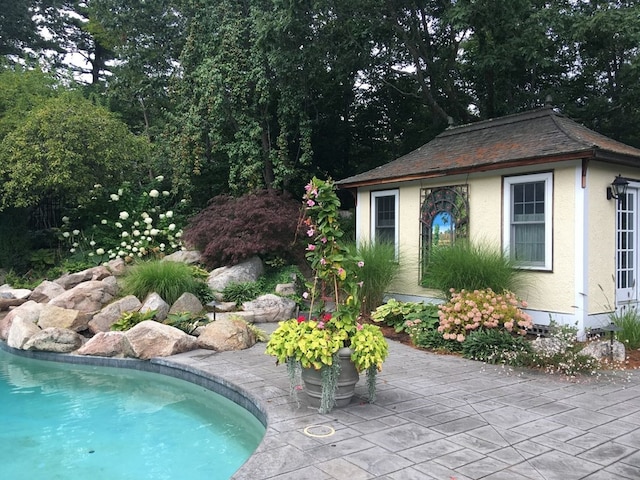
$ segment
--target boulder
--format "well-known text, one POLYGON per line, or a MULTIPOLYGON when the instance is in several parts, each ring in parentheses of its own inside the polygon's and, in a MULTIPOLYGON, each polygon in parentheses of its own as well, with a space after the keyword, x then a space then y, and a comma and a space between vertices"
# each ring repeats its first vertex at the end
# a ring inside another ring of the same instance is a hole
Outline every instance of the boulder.
POLYGON ((79 348, 84 343, 84 338, 80 335, 72 330, 61 328, 52 327, 46 328, 34 334, 23 346, 23 350, 30 350, 45 351, 59 353, 69 353, 79 348))
POLYGON ((254 323, 255 319, 254 313, 250 311, 234 311, 232 312, 216 312, 215 314, 212 312, 207 313, 206 316, 209 321, 216 321, 235 317, 240 318, 249 323, 254 323))
POLYGON ((230 317, 232 318, 222 319, 218 320, 205 326, 197 340, 198 347, 201 348, 219 351, 240 350, 252 347, 256 342, 255 336, 243 319, 230 317))
POLYGON ((142 314, 153 310, 157 311, 155 317, 158 321, 162 321, 166 319, 170 308, 168 304, 160 297, 160 295, 154 292, 148 295, 142 303, 142 305, 139 310, 142 314))
POLYGON ((534 350, 539 353, 547 356, 551 356, 565 352, 567 347, 566 344, 559 339, 554 337, 539 337, 531 342, 531 345, 534 350))
POLYGON ((113 286, 108 282, 93 280, 89 280, 81 283, 51 300, 48 304, 68 309, 77 310, 93 315, 99 311, 113 299, 113 286))
POLYGON ((190 264, 197 264, 201 263, 201 255, 198 251, 190 250, 186 250, 182 251, 177 251, 164 257, 161 261, 170 261, 183 263, 190 264))
POLYGON ((83 282, 92 281, 98 281, 112 275, 111 271, 107 268, 103 266, 97 266, 78 272, 64 275, 53 282, 60 284, 65 290, 68 290, 83 282))
POLYGON ((121 318, 124 313, 128 312, 137 311, 141 308, 142 304, 138 298, 133 295, 128 295, 102 308, 88 323, 89 330, 94 334, 101 332, 108 332, 111 328, 111 326, 121 318))
POLYGON ((212 311, 221 312, 230 312, 236 310, 237 306, 235 302, 213 301, 206 304, 207 310, 212 311))
POLYGON ((275 293, 279 295, 284 296, 295 295, 296 293, 296 287, 295 283, 288 283, 284 284, 277 284, 275 288, 275 293))
POLYGON ((90 316, 85 313, 78 310, 68 309, 49 304, 44 304, 41 311, 38 321, 38 326, 43 329, 54 328, 67 329, 76 332, 87 330, 90 316))
POLYGON ((208 275, 207 283, 212 290, 217 291, 223 291, 226 286, 232 283, 241 283, 257 281, 264 271, 264 266, 262 261, 259 257, 255 256, 247 260, 236 265, 221 267, 214 270, 208 275))
POLYGON ((203 305, 197 297, 191 293, 185 292, 176 300, 169 310, 169 314, 190 313, 196 315, 202 312, 204 309, 203 305))
POLYGON ((115 276, 123 276, 126 272, 126 265, 125 261, 121 258, 116 258, 106 263, 106 268, 115 276))
POLYGON ((58 296, 66 291, 64 287, 58 283, 46 280, 34 289, 29 298, 31 300, 41 303, 46 303, 58 296))
POLYGON ((38 321, 43 305, 32 301, 28 301, 23 304, 9 311, 5 317, 0 322, 0 339, 7 340, 13 319, 19 316, 29 321, 35 325, 38 321))
POLYGON ((7 285, 3 285, 0 289, 0 298, 7 299, 7 300, 12 299, 24 300, 28 299, 32 292, 32 290, 26 289, 18 289, 12 288, 7 285))
POLYGON ((11 307, 13 307, 21 305, 27 301, 26 299, 21 299, 11 298, 7 297, 0 297, 0 311, 8 310, 11 307))
POLYGON ((148 320, 139 323, 124 334, 131 346, 133 355, 137 358, 146 360, 155 357, 162 357, 177 354, 197 348, 197 342, 195 338, 176 328, 153 321, 148 320))
POLYGON ((243 304, 243 310, 253 312, 254 316, 255 323, 276 322, 289 319, 294 316, 296 309, 296 304, 293 300, 272 294, 267 294, 261 296, 254 300, 243 304))
POLYGON ((116 331, 110 331, 108 332, 99 332, 90 339, 75 352, 77 355, 84 355, 110 357, 134 357, 134 353, 124 332, 116 331))
POLYGON ((580 352, 581 354, 588 355, 598 360, 605 360, 612 359, 617 362, 624 362, 626 358, 626 352, 624 344, 618 341, 614 340, 612 345, 610 341, 604 340, 594 341, 588 343, 580 352))
POLYGON ((41 331, 39 327, 29 319, 23 317, 18 315, 19 316, 13 317, 7 338, 7 345, 13 348, 22 349, 30 338, 41 331))

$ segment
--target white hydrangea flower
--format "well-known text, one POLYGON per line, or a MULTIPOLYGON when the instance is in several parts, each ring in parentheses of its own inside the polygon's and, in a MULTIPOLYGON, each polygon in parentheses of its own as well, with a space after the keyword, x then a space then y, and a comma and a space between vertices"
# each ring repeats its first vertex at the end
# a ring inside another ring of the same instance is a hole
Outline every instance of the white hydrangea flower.
POLYGON ((154 228, 150 230, 150 234, 151 236, 155 236, 159 234, 159 230, 154 228))
POLYGON ((176 227, 176 225, 172 223, 172 224, 169 225, 168 228, 170 231, 174 231, 176 227))
POLYGON ((68 238, 70 237, 70 233, 68 232, 63 232, 63 234, 62 234, 64 238, 68 238))
POLYGON ((140 231, 136 229, 136 230, 133 231, 133 236, 140 236, 140 231))
POLYGON ((94 255, 94 253, 93 252, 89 252, 88 255, 89 257, 93 257, 94 255))
POLYGON ((99 248, 96 250, 96 254, 99 255, 104 255, 105 252, 103 248, 99 248))
POLYGON ((149 196, 153 198, 157 198, 159 195, 159 191, 155 189, 153 189, 149 192, 149 196))
POLYGON ((149 216, 150 215, 146 212, 142 212, 141 217, 144 219, 148 218, 149 216))
POLYGON ((163 213, 159 214, 159 218, 162 219, 166 218, 165 217, 165 215, 166 214, 163 213))
POLYGON ((105 225, 109 222, 105 219, 102 219, 101 222, 102 225, 105 225))
POLYGON ((124 247, 128 244, 124 241, 122 242, 121 242, 120 246, 123 247, 124 247))
POLYGON ((129 233, 125 231, 124 230, 121 234, 121 237, 124 238, 128 237, 129 235, 129 233))
POLYGON ((111 200, 114 201, 118 201, 119 199, 119 195, 115 194, 111 194, 110 197, 111 200))
POLYGON ((159 175, 155 177, 156 180, 160 182, 162 182, 164 180, 164 176, 163 175, 159 175))
POLYGON ((75 253, 76 249, 74 248, 72 248, 68 251, 70 251, 70 253, 75 253))
POLYGON ((173 216, 173 211, 170 210, 166 212, 166 217, 168 218, 172 218, 173 216))
POLYGON ((66 224, 69 223, 70 220, 68 216, 63 216, 62 218, 62 222, 66 224))
POLYGON ((88 243, 93 247, 94 245, 95 247, 96 242, 92 240, 88 243))
POLYGON ((162 190, 162 195, 166 197, 168 197, 170 194, 170 192, 165 190, 163 192, 162 190))
POLYGON ((149 225, 153 223, 153 219, 151 217, 147 217, 144 219, 144 223, 148 224, 149 225))
POLYGON ((126 220, 130 217, 129 216, 128 212, 125 211, 121 211, 119 214, 119 218, 122 220, 126 220))
POLYGON ((76 230, 72 230, 74 231, 72 232, 74 236, 76 236, 80 234, 80 231, 78 229, 74 229, 76 230))
POLYGON ((181 229, 180 231, 178 231, 175 235, 176 238, 180 238, 181 237, 183 233, 181 229))
POLYGON ((119 222, 115 222, 115 226, 118 228, 122 228, 122 224, 119 222))
POLYGON ((137 227, 140 225, 140 222, 136 220, 135 222, 134 220, 134 226, 137 227))
POLYGON ((123 195, 123 189, 121 188, 119 189, 118 190, 118 195, 121 196, 123 195))

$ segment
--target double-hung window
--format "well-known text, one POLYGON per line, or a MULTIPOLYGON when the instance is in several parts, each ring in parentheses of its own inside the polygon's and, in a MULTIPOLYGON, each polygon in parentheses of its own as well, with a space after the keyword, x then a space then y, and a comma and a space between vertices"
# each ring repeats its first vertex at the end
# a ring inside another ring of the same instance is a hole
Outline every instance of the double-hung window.
POLYGON ((520 267, 529 269, 552 270, 552 197, 553 177, 551 172, 510 177, 504 178, 504 189, 503 210, 504 214, 503 237, 504 246, 508 249, 510 256, 520 267))
POLYGON ((371 193, 371 237, 374 242, 387 242, 393 244, 396 250, 396 256, 398 249, 398 203, 399 199, 398 190, 388 190, 386 191, 377 191, 371 193))

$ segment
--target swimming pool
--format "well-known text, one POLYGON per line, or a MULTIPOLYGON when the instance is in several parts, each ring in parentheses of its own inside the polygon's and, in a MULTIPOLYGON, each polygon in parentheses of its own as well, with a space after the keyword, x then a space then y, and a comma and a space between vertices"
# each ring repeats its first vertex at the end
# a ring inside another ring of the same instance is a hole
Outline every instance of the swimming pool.
POLYGON ((113 479, 228 479, 254 451, 264 435, 265 427, 254 415, 223 396, 192 383, 158 374, 127 369, 51 362, 12 355, 0 349, 0 470, 2 478, 21 479, 57 479, 88 478, 92 480, 113 479))

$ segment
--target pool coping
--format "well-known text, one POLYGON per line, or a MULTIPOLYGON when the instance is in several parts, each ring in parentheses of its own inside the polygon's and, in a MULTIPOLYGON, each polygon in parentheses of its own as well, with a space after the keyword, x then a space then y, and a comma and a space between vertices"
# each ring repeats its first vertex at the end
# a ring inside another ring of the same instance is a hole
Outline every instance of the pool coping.
POLYGON ((217 375, 186 365, 172 362, 165 357, 156 357, 146 360, 130 358, 76 355, 68 353, 63 353, 17 349, 0 340, 0 350, 22 357, 68 364, 97 366, 104 367, 120 368, 160 374, 189 382, 221 395, 239 405, 250 413, 267 429, 268 425, 268 416, 266 408, 261 400, 244 389, 232 383, 217 375))

